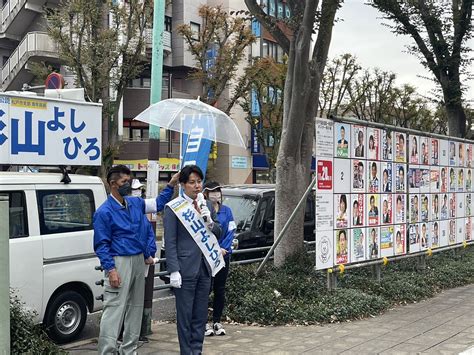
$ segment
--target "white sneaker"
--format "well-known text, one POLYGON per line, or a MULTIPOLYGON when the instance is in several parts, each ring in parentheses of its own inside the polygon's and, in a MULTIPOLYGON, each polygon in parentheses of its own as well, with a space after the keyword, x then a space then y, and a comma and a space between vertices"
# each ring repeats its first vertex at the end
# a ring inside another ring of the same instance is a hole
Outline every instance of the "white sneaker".
POLYGON ((219 336, 227 335, 226 334, 225 330, 221 323, 214 323, 214 333, 219 336))
POLYGON ((211 324, 208 323, 207 325, 206 323, 205 336, 211 336, 215 335, 214 330, 211 324))

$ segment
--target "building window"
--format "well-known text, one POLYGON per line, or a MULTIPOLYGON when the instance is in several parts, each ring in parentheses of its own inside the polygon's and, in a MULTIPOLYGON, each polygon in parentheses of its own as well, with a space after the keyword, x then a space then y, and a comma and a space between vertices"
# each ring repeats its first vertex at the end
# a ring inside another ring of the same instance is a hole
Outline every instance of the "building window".
POLYGON ((27 209, 26 202, 25 193, 21 191, 16 192, 8 192, 9 200, 9 238, 12 239, 17 238, 28 237, 27 209))
POLYGON ((200 24, 192 22, 190 22, 190 26, 192 33, 192 39, 198 41, 200 40, 200 24))
POLYGON ((282 61, 282 55, 283 51, 279 48, 280 46, 276 43, 271 41, 265 40, 263 40, 262 57, 271 57, 277 62, 281 63, 282 61))
POLYGON ((171 32, 172 30, 172 17, 168 16, 165 16, 165 31, 171 32))

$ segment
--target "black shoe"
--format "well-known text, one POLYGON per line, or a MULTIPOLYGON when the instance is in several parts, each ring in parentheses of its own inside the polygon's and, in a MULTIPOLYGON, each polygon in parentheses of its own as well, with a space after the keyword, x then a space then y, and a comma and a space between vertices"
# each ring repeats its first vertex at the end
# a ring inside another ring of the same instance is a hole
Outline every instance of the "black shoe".
POLYGON ((139 339, 139 341, 146 343, 150 342, 149 341, 149 338, 145 336, 140 336, 139 339))

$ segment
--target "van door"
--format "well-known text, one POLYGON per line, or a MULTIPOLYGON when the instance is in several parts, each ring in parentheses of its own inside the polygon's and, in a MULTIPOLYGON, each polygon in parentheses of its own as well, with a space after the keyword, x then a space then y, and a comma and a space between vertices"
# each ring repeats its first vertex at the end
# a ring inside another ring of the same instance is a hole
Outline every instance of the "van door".
POLYGON ((2 186, 2 188, 9 196, 9 208, 10 268, 10 286, 25 304, 25 307, 38 313, 38 318, 44 311, 42 308, 43 302, 42 298, 43 292, 43 248, 38 226, 37 210, 36 205, 36 197, 33 188, 25 188, 25 186, 2 186))

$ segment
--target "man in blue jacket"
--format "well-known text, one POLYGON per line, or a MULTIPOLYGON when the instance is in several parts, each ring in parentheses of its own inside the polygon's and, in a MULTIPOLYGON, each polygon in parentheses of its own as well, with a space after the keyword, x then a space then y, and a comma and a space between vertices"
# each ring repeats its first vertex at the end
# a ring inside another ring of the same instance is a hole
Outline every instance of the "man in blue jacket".
POLYGON ((110 169, 107 175, 107 179, 111 192, 108 198, 98 209, 94 215, 94 249, 105 272, 103 310, 100 327, 98 350, 99 354, 110 354, 116 352, 117 340, 123 322, 124 330, 123 342, 119 350, 120 354, 132 354, 136 348, 139 338, 143 308, 143 303, 145 279, 145 266, 154 263, 153 255, 157 247, 151 244, 145 223, 144 214, 162 211, 166 203, 170 201, 179 178, 179 174, 174 175, 168 185, 156 199, 145 199, 129 196, 131 189, 130 181, 131 171, 125 165, 118 165, 110 169))

